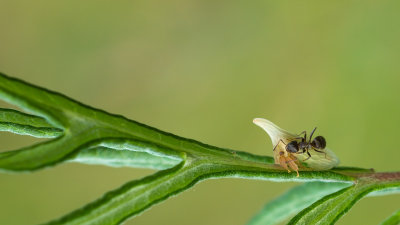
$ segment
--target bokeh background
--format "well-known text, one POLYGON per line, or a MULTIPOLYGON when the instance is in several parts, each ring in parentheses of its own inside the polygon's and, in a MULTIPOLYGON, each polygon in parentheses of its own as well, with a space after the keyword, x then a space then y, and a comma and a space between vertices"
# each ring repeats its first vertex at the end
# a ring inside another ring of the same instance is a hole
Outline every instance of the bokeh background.
MULTIPOLYGON (((0 70, 7 74, 62 93, 89 105, 139 121, 166 131, 214 145, 259 154, 271 155, 271 143, 265 132, 251 123, 254 117, 264 117, 293 132, 300 132, 318 126, 318 133, 327 137, 328 146, 341 158, 341 165, 374 168, 379 171, 399 170, 400 153, 398 144, 400 120, 400 26, 399 1, 181 1, 126 1, 76 0, 62 1, 40 0, 9 1, 0 0, 0 70)), ((25 174, 0 174, 0 224, 12 225, 41 223, 61 216, 98 198, 105 192, 116 188, 129 181, 153 173, 151 170, 120 168, 74 164, 63 164, 53 168, 25 174)), ((125 224, 224 224, 229 225, 244 224, 266 203, 297 184, 235 179, 221 179, 202 182, 191 189, 158 205, 130 220, 125 224)), ((336 224, 377 224, 400 206, 400 195, 363 199, 336 224)), ((5 133, 0 133, 0 150, 5 151, 28 145, 41 140, 5 133)))

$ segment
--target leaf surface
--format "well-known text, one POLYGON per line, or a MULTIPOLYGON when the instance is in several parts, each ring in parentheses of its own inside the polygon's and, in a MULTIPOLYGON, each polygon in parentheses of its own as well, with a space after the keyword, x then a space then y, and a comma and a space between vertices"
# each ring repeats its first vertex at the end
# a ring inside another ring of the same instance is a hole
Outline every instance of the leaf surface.
POLYGON ((382 222, 381 225, 399 225, 400 223, 400 210, 398 210, 389 217, 382 222))
MULTIPOLYGON (((38 87, 0 73, 0 98, 19 107, 30 114, 0 108, 0 131, 6 131, 43 138, 53 138, 44 142, 12 151, 0 153, 0 171, 7 172, 33 171, 65 162, 74 162, 112 166, 142 167, 161 170, 150 176, 130 182, 115 190, 108 193, 101 198, 49 224, 117 224, 174 195, 189 188, 202 179, 227 177, 281 181, 317 181, 351 183, 357 184, 325 197, 307 208, 294 218, 297 221, 317 221, 311 212, 316 212, 325 222, 329 221, 334 222, 360 198, 371 191, 399 187, 400 175, 374 173, 365 169, 345 167, 339 167, 319 172, 314 168, 301 168, 299 177, 294 173, 287 173, 282 167, 275 165, 273 157, 256 155, 250 153, 212 146, 190 139, 177 136, 120 116, 111 114, 80 103, 61 94, 38 87), (331 214, 322 213, 325 206, 332 207, 331 214), (388 182, 394 177, 393 182, 388 182)), ((323 190, 316 192, 316 184, 311 184, 305 189, 299 189, 307 193, 306 189, 315 191, 307 194, 310 198, 305 195, 303 200, 297 202, 297 209, 285 209, 294 211, 310 203, 313 195, 323 195, 323 190)), ((289 193, 281 199, 277 199, 278 208, 270 211, 276 216, 286 207, 284 203, 297 193, 289 193)))
POLYGON ((356 183, 353 185, 340 190, 321 199, 302 211, 293 218, 288 224, 308 224, 312 225, 317 224, 333 224, 342 216, 359 200, 370 192, 388 189, 391 189, 400 185, 400 181, 399 180, 400 174, 396 173, 381 175, 375 174, 370 177, 365 177, 358 179, 356 183))
POLYGON ((249 221, 248 225, 271 225, 280 223, 289 218, 293 215, 299 212, 324 196, 331 193, 350 185, 346 183, 320 182, 308 182, 295 187, 291 189, 276 199, 270 202, 254 217, 249 221))
POLYGON ((62 130, 54 127, 50 124, 43 118, 36 116, 24 113, 11 109, 4 109, 0 108, 0 131, 6 131, 22 135, 29 135, 34 137, 43 138, 50 138, 59 136, 62 134, 62 130))

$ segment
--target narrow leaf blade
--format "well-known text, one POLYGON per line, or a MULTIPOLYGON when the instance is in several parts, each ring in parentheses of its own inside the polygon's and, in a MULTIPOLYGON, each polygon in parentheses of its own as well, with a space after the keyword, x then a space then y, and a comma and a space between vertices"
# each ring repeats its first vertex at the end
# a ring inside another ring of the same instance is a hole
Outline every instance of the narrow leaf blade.
POLYGON ((319 199, 324 196, 331 193, 350 185, 347 183, 319 182, 308 182, 293 188, 281 196, 265 205, 263 209, 254 217, 249 221, 248 225, 271 225, 279 223, 299 212, 319 199))
POLYGON ((318 224, 333 224, 341 217, 358 201, 363 197, 370 193, 370 192, 382 190, 400 186, 400 181, 394 177, 398 176, 396 174, 383 175, 385 176, 394 176, 382 182, 378 182, 372 177, 359 178, 355 184, 349 187, 340 190, 321 199, 302 211, 293 218, 288 224, 307 224, 311 225, 318 224))
POLYGON ((205 178, 211 174, 226 169, 222 166, 220 166, 192 163, 182 163, 170 169, 157 172, 156 174, 146 177, 142 179, 129 182, 117 189, 106 194, 101 198, 59 219, 46 223, 46 225, 67 224, 71 225, 86 224, 90 225, 94 224, 109 225, 119 224, 128 218, 138 214, 151 206, 187 189, 200 180, 205 178))
POLYGON ((400 210, 398 210, 389 217, 382 222, 381 225, 399 225, 400 223, 400 210))
POLYGON ((24 113, 11 109, 4 109, 0 108, 0 131, 6 131, 22 135, 28 135, 39 138, 50 138, 57 137, 62 135, 62 130, 54 127, 50 124, 43 118, 36 116, 24 113))
POLYGON ((182 161, 176 158, 168 157, 156 156, 152 154, 146 152, 125 150, 119 150, 110 148, 102 147, 96 147, 92 148, 84 149, 75 154, 67 161, 72 162, 87 164, 104 165, 114 167, 122 167, 145 168, 161 170, 170 168, 180 163, 182 161))

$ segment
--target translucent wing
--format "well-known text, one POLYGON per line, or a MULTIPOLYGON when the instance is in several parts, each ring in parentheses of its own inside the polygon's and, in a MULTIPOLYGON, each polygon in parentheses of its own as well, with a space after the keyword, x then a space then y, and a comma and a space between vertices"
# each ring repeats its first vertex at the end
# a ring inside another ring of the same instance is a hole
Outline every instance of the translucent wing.
POLYGON ((295 154, 296 158, 304 165, 311 168, 318 170, 327 170, 332 168, 338 165, 340 161, 339 161, 338 157, 334 154, 334 152, 329 149, 325 148, 323 151, 327 154, 317 152, 313 150, 309 150, 309 151, 311 155, 310 159, 306 153, 302 154, 295 154))

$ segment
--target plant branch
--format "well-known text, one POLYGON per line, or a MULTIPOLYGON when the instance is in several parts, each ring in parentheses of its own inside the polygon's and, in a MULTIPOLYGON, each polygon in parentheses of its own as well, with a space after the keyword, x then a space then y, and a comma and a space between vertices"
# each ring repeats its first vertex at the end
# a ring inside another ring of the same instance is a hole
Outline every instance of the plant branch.
POLYGON ((130 182, 115 190, 108 193, 98 200, 66 216, 48 224, 117 224, 129 217, 134 216, 153 205, 189 188, 201 180, 212 178, 230 177, 279 181, 316 181, 349 183, 353 185, 324 198, 301 212, 293 221, 317 221, 308 212, 318 212, 318 215, 325 216, 326 221, 335 221, 361 197, 373 191, 390 189, 396 191, 400 189, 392 189, 400 186, 400 172, 375 173, 369 169, 346 167, 338 167, 328 170, 318 170, 306 167, 300 167, 300 178, 293 173, 288 173, 282 167, 275 164, 272 157, 255 155, 246 152, 216 147, 159 130, 129 119, 87 106, 58 93, 50 91, 0 73, 0 98, 34 115, 6 109, 0 109, 0 131, 6 131, 43 138, 54 137, 51 140, 31 146, 12 151, 0 153, 0 171, 7 172, 33 171, 65 162, 75 162, 113 166, 143 167, 163 170, 142 179, 130 182), (329 205, 336 214, 332 216, 319 212, 329 205))

